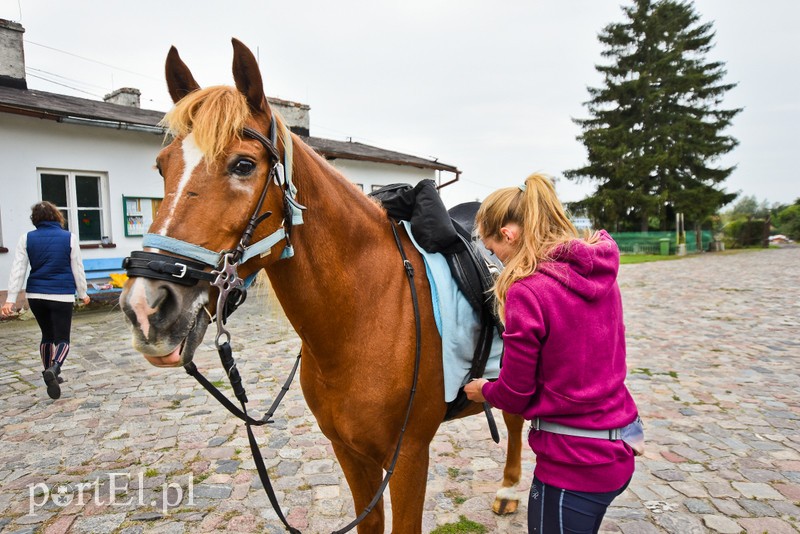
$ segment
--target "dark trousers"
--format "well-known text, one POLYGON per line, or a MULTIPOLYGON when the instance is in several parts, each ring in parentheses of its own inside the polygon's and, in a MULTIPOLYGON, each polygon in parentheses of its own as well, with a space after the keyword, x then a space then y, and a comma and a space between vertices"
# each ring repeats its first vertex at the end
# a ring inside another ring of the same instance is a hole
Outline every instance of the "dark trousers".
POLYGON ((535 477, 530 491, 528 507, 528 525, 529 533, 544 534, 596 534, 599 530, 603 518, 610 503, 626 489, 630 481, 618 490, 605 493, 595 493, 572 491, 545 484, 535 477))
POLYGON ((62 365, 65 360, 69 351, 71 325, 73 310, 73 302, 60 302, 42 299, 29 299, 28 302, 31 310, 40 328, 42 335, 40 346, 40 351, 43 367, 46 369, 54 364, 62 365))

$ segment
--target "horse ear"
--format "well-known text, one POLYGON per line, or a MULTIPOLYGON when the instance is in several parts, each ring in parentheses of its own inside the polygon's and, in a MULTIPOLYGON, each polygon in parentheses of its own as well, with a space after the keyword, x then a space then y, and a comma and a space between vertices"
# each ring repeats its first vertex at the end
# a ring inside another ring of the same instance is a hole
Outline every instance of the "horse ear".
POLYGON ((233 70, 233 75, 237 89, 246 97, 249 105, 253 111, 258 111, 267 112, 268 110, 264 93, 262 79, 258 64, 255 57, 249 49, 237 39, 233 38, 232 43, 234 49, 233 70))
POLYGON ((194 79, 189 69, 181 59, 176 48, 172 46, 167 56, 165 67, 166 79, 170 95, 174 103, 176 103, 189 93, 200 88, 199 84, 194 79))

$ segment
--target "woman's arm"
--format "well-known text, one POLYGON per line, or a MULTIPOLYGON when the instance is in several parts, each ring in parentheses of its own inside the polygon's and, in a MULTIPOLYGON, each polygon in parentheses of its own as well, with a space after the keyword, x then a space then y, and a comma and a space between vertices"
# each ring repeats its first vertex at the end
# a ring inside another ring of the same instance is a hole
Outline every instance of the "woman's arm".
POLYGON ((504 344, 503 363, 498 381, 480 383, 481 393, 490 404, 510 413, 523 414, 533 401, 537 388, 537 370, 543 341, 546 337, 547 331, 546 320, 538 300, 533 291, 518 281, 509 290, 506 301, 506 322, 503 337, 504 344))
POLYGON ((9 278, 6 303, 15 304, 22 287, 25 279, 25 275, 28 268, 29 261, 27 253, 27 233, 23 233, 18 242, 9 278))
POLYGON ((79 242, 75 234, 71 234, 70 244, 71 248, 70 258, 71 264, 71 268, 76 286, 78 298, 82 300, 84 304, 88 304, 90 300, 87 293, 87 283, 83 266, 79 243, 79 242))

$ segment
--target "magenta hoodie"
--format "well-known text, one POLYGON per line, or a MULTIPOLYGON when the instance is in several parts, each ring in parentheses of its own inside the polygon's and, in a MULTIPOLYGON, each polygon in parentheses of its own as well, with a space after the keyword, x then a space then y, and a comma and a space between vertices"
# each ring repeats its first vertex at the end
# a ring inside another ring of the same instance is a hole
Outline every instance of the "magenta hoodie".
MULTIPOLYGON (((637 408, 624 382, 626 375, 626 351, 621 296, 616 280, 619 267, 619 249, 607 232, 601 230, 599 242, 590 245, 578 239, 557 249, 554 261, 541 263, 534 274, 511 285, 507 295, 503 361, 498 381, 484 385, 482 393, 491 405, 530 420, 536 418, 584 429, 610 429, 624 427, 637 417, 637 408)), ((535 476, 543 482, 564 489, 588 492, 608 492, 618 490, 630 479, 634 470, 634 453, 624 442, 569 436, 533 430, 529 433, 529 443, 536 456, 535 476)))

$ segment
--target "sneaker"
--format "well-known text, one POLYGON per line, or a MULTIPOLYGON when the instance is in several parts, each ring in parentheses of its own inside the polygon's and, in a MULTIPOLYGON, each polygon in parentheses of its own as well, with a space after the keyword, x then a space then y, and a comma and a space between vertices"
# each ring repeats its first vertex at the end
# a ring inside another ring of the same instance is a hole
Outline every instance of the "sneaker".
POLYGON ((56 366, 53 366, 42 372, 43 378, 47 387, 47 393, 51 399, 56 399, 60 398, 61 392, 58 379, 58 370, 56 366))

